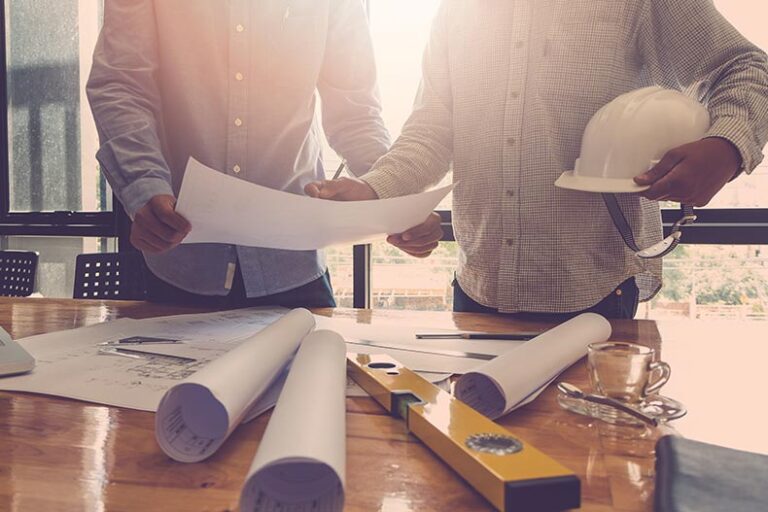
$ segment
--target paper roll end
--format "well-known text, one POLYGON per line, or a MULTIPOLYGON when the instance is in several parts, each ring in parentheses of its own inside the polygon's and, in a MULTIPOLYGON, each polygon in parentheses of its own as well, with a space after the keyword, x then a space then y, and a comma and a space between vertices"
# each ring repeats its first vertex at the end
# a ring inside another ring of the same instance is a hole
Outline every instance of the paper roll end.
POLYGON ((229 420, 227 411, 208 389, 201 385, 193 383, 182 383, 168 390, 160 402, 155 418, 155 439, 164 453, 177 462, 188 463, 200 462, 211 456, 225 440, 228 434, 229 420))
POLYGON ((312 510, 332 512, 339 512, 343 511, 345 494, 342 480, 330 465, 310 459, 300 459, 291 461, 276 462, 262 468, 248 478, 241 493, 240 504, 240 512, 257 512, 288 509, 304 504, 312 506, 312 510))
POLYGON ((455 388, 455 397, 490 419, 495 419, 503 415, 506 409, 506 399, 500 385, 491 377, 482 373, 474 372, 470 372, 461 377, 457 382, 455 388))

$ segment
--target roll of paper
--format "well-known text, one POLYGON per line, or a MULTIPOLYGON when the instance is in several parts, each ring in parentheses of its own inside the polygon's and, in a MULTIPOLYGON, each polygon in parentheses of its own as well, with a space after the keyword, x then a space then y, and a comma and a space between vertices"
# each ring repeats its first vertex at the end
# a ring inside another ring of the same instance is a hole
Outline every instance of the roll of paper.
POLYGON ((197 462, 205 459, 214 453, 248 414, 282 374, 304 338, 315 327, 314 318, 308 310, 297 308, 245 341, 240 345, 167 391, 159 405, 155 422, 155 435, 160 447, 168 456, 180 462, 197 462))
POLYGON ((586 355, 588 344, 607 341, 611 334, 611 324, 602 316, 592 313, 584 313, 542 334, 505 354, 498 357, 461 377, 456 384, 455 393, 458 398, 491 419, 496 419, 532 401, 566 369, 586 355))
POLYGON ((346 433, 345 422, 346 350, 344 340, 333 331, 316 331, 308 336, 300 347, 245 482, 240 501, 240 511, 245 512, 271 512, 301 510, 323 512, 342 511, 344 502, 345 454, 346 433))

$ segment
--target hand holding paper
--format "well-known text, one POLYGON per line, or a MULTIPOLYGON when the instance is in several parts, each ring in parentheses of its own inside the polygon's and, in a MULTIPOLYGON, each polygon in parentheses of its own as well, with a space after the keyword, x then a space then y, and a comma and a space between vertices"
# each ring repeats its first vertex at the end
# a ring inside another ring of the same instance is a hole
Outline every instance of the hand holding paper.
MULTIPOLYGON (((419 258, 424 258, 429 256, 443 238, 442 221, 440 216, 436 213, 431 213, 423 223, 414 226, 402 233, 390 233, 386 241, 410 255, 419 258)), ((305 188, 305 193, 311 197, 339 201, 355 201, 376 200, 378 196, 371 186, 363 180, 356 178, 342 178, 310 183, 305 188)))
POLYGON ((176 211, 191 223, 193 229, 182 243, 222 243, 258 247, 294 250, 314 250, 341 244, 350 245, 382 238, 386 235, 400 233, 422 223, 453 187, 446 187, 421 194, 390 199, 346 202, 327 201, 270 189, 225 175, 190 159, 179 196, 176 211))

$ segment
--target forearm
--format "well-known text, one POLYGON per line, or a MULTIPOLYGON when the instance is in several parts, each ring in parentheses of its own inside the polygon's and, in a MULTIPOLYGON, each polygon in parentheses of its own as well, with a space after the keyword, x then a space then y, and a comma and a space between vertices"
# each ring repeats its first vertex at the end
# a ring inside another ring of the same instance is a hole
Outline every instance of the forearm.
POLYGON ((753 50, 745 52, 727 63, 718 77, 712 83, 709 93, 708 107, 712 117, 712 126, 707 136, 725 138, 738 149, 742 159, 742 170, 747 173, 751 172, 759 165, 763 158, 762 151, 768 141, 768 60, 764 53, 753 50))
POLYGON ((710 0, 647 0, 640 25, 639 36, 640 50, 649 71, 657 83, 678 85, 683 88, 697 88, 700 99, 706 102, 712 118, 712 127, 708 136, 725 138, 740 151, 744 171, 751 172, 762 160, 762 150, 768 139, 768 60, 765 54, 741 35, 717 10, 710 0))
POLYGON ((159 134, 161 130, 160 96, 155 79, 157 67, 152 3, 146 0, 113 0, 105 4, 104 24, 94 55, 94 61, 87 87, 87 93, 99 134, 101 146, 96 155, 101 168, 119 199, 131 216, 153 196, 163 194, 172 194, 170 171, 162 153, 159 134))
POLYGON ((362 177, 374 190, 380 198, 401 196, 420 192, 438 183, 448 172, 452 158, 452 122, 446 112, 436 112, 432 109, 426 108, 414 112, 404 128, 403 132, 390 151, 378 161, 370 172, 362 177))

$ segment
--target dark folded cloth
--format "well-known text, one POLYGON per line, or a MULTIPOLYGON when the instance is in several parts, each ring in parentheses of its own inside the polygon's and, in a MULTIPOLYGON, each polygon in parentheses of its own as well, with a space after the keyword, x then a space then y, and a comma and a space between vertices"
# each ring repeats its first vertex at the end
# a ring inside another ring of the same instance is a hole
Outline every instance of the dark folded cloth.
POLYGON ((768 456, 725 448, 667 435, 658 441, 656 449, 656 478, 655 511, 660 512, 768 512, 768 456))

